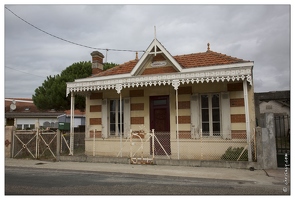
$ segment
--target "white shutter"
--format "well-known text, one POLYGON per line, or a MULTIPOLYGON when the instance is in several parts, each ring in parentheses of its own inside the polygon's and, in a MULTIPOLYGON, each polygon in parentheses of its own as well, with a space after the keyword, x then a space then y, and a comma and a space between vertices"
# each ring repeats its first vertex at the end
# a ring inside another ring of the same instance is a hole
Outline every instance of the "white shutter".
POLYGON ((108 114, 109 116, 108 107, 108 101, 107 99, 103 99, 102 102, 102 136, 103 138, 107 138, 108 136, 108 114))
POLYGON ((193 94, 191 97, 190 105, 191 111, 191 138, 197 139, 200 138, 200 120, 199 118, 200 114, 200 110, 199 95, 197 94, 193 94))
POLYGON ((124 98, 124 138, 127 138, 129 136, 130 130, 130 98, 124 98))
POLYGON ((222 92, 221 95, 221 135, 223 139, 231 139, 231 125, 230 108, 230 104, 229 93, 227 92, 222 92))

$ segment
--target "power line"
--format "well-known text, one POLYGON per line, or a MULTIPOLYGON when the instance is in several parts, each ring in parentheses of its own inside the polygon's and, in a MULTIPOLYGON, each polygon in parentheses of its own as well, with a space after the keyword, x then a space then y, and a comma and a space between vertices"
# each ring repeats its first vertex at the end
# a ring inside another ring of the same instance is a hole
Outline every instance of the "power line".
POLYGON ((63 41, 66 42, 79 46, 91 49, 99 50, 114 51, 118 51, 135 52, 146 52, 143 50, 134 50, 122 49, 118 49, 102 48, 92 47, 85 45, 74 42, 71 41, 60 37, 52 34, 48 32, 41 29, 27 21, 9 9, 10 8, 5 7, 5 8, 18 18, 29 25, 38 30, 42 32, 55 38, 63 41))
POLYGON ((40 77, 45 78, 45 77, 38 75, 30 73, 20 70, 10 67, 6 66, 4 67, 7 68, 20 72, 25 73, 31 75, 37 76, 40 77))

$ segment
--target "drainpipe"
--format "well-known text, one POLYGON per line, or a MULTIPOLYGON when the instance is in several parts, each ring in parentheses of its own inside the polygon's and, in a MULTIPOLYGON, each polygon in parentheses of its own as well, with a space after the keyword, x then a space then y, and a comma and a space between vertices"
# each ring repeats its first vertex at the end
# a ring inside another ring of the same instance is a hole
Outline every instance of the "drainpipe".
POLYGON ((248 161, 252 161, 252 154, 251 139, 250 124, 249 113, 248 96, 247 80, 244 80, 243 83, 244 98, 245 110, 246 126, 247 141, 248 147, 248 161))

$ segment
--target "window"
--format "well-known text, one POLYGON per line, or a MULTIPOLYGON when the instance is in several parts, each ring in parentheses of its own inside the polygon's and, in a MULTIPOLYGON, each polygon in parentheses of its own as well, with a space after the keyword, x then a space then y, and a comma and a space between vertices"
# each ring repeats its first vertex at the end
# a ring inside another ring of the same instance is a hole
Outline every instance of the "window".
POLYGON ((22 124, 17 124, 17 128, 18 130, 22 130, 22 124))
POLYGON ((207 94, 205 95, 201 95, 201 123, 203 136, 220 136, 220 95, 218 94, 207 94))
POLYGON ((121 102, 121 106, 120 105, 120 100, 116 99, 114 100, 110 100, 109 115, 110 116, 109 121, 109 127, 110 131, 109 131, 111 136, 118 136, 121 131, 120 131, 122 128, 122 132, 123 134, 124 126, 124 115, 123 110, 124 112, 124 108, 123 99, 121 102), (121 124, 120 121, 120 115, 121 117, 121 124), (121 108, 120 110, 120 106, 121 108), (119 111, 121 110, 121 112, 119 111))

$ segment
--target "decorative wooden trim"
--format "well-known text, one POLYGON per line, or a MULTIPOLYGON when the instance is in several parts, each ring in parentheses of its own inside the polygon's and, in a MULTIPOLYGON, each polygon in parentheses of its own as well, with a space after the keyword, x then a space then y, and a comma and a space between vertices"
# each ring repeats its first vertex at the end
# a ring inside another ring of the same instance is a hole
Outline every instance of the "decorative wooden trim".
MULTIPOLYGON (((240 81, 247 80, 251 86, 252 84, 252 66, 247 66, 246 62, 244 67, 243 65, 238 69, 222 69, 206 70, 206 67, 204 70, 194 69, 199 71, 197 72, 180 72, 165 74, 159 74, 140 76, 129 76, 128 74, 123 76, 119 75, 117 76, 97 77, 96 79, 92 79, 92 78, 80 80, 76 82, 71 82, 67 83, 67 90, 66 95, 72 92, 79 92, 96 91, 103 90, 116 89, 119 93, 122 89, 126 88, 141 87, 163 85, 172 85, 172 81, 176 81, 180 83, 178 84, 203 83, 231 81, 240 81)), ((232 90, 231 86, 229 86, 229 91, 236 91, 232 90)), ((141 96, 143 96, 144 92, 141 92, 141 96)), ((133 92, 129 93, 132 94, 133 92)))

